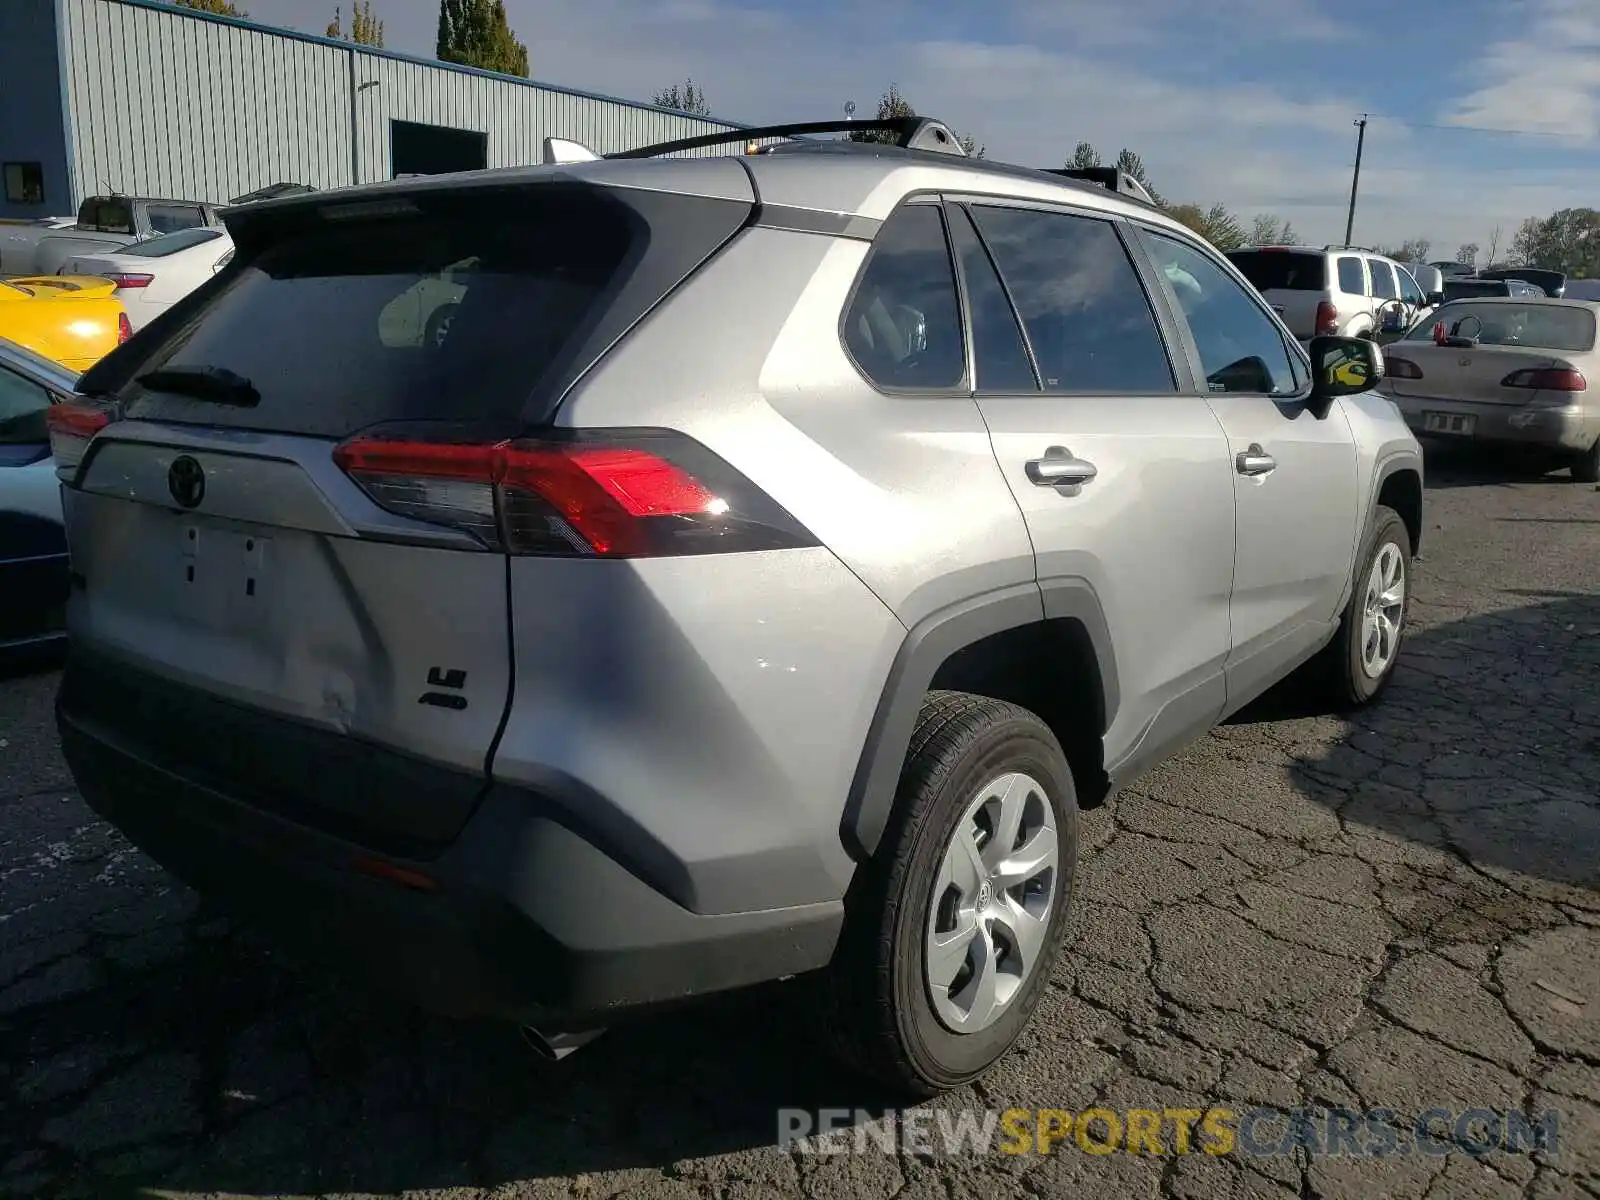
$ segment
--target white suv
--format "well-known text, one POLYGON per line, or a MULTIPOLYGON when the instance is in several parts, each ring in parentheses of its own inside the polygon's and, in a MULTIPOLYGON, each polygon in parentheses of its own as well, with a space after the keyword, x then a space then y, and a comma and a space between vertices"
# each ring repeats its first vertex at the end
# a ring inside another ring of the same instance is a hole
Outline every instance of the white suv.
POLYGON ((1383 255, 1353 247, 1332 246, 1323 248, 1293 247, 1251 247, 1228 252, 1227 257, 1252 283, 1303 344, 1315 336, 1331 335, 1376 338, 1381 334, 1398 335, 1411 328, 1443 300, 1441 294, 1425 292, 1405 267, 1383 255))

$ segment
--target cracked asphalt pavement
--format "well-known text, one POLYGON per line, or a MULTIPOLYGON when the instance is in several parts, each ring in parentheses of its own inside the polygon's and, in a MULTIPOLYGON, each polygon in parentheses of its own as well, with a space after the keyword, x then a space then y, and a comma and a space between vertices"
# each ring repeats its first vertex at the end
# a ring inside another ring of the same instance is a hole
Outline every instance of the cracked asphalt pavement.
POLYGON ((1568 481, 1431 458, 1425 539, 1402 668, 1384 704, 1351 720, 1315 714, 1290 688, 1270 697, 1085 818, 1072 943, 1022 1044, 982 1085, 936 1101, 933 1109, 1320 1106, 1393 1109, 1404 1123, 1433 1107, 1559 1112, 1555 1152, 1355 1157, 1088 1156, 1068 1143, 1050 1155, 810 1154, 776 1148, 779 1106, 882 1109, 883 1100, 811 1050, 805 987, 775 987, 614 1031, 559 1065, 532 1056, 509 1030, 447 1024, 349 989, 287 959, 250 929, 212 911, 90 815, 59 758, 50 710, 56 678, 46 671, 0 685, 0 1196, 402 1195, 409 1197, 965 1197, 1022 1195, 1217 1200, 1276 1197, 1577 1200, 1600 1195, 1600 493, 1568 481))

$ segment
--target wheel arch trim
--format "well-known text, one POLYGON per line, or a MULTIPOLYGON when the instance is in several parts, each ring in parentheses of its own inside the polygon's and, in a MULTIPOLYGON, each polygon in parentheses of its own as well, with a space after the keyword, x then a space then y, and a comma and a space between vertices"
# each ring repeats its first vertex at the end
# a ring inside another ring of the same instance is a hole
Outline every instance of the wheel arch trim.
POLYGON ((941 666, 954 654, 994 634, 1062 618, 1081 624, 1093 649, 1099 669, 1105 726, 1110 727, 1120 700, 1111 632, 1099 596, 1088 579, 1067 578, 1014 585, 952 604, 929 615, 910 627, 890 668, 855 771, 840 824, 840 839, 857 862, 872 856, 889 821, 904 760, 923 699, 941 666))

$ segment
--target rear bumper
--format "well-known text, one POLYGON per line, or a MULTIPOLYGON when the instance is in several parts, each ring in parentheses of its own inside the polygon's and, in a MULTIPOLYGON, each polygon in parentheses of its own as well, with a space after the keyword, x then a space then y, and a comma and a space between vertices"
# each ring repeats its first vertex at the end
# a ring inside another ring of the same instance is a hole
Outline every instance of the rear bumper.
POLYGON ((1419 436, 1465 438, 1474 441, 1511 444, 1570 451, 1587 450, 1600 434, 1596 421, 1588 416, 1582 406, 1549 407, 1537 405, 1498 405, 1428 397, 1402 396, 1388 393, 1399 408, 1410 428, 1419 436), (1473 417, 1473 431, 1466 435, 1427 430, 1426 413, 1441 413, 1473 417))
POLYGON ((424 862, 397 858, 249 803, 225 780, 198 777, 170 750, 130 744, 104 715, 74 701, 71 660, 56 712, 64 754, 89 805, 179 878, 257 919, 290 945, 438 1013, 568 1027, 608 1023, 622 1013, 818 969, 829 961, 843 915, 840 903, 715 916, 691 913, 647 885, 573 828, 568 808, 530 790, 489 784, 473 815, 447 848, 424 862))

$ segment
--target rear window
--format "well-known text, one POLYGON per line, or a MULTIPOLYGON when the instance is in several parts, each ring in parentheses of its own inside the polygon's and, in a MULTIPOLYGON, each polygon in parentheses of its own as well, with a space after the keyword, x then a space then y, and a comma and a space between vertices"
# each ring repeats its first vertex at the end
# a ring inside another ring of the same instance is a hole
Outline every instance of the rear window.
POLYGON ((1510 288, 1507 283, 1500 281, 1469 279, 1446 279, 1443 290, 1446 301, 1464 298, 1506 296, 1510 295, 1510 288))
POLYGON ((144 243, 126 248, 121 254, 144 257, 164 257, 222 237, 224 231, 207 228, 195 228, 155 237, 144 243))
POLYGON ((1590 309, 1560 305, 1509 302, 1505 303, 1460 303, 1441 306, 1429 319, 1407 334, 1407 340, 1431 340, 1434 326, 1441 321, 1451 336, 1471 337, 1483 345, 1521 346, 1570 353, 1586 352, 1594 349, 1597 329, 1595 315, 1590 309))
POLYGON ((1232 263, 1258 291, 1281 290, 1318 292, 1326 289, 1326 258, 1322 253, 1265 250, 1239 250, 1226 255, 1232 263))
POLYGON ((260 219, 294 223, 277 232, 235 230, 242 258, 226 283, 203 293, 196 314, 166 324, 176 331, 137 363, 115 353, 83 384, 87 391, 118 387, 132 417, 340 437, 379 421, 428 419, 504 423, 519 418, 537 385, 590 330, 597 342, 611 329, 614 296, 624 286, 623 306, 656 301, 690 268, 675 265, 685 254, 705 255, 740 226, 749 206, 660 193, 626 194, 587 186, 544 184, 524 188, 422 193, 400 202, 402 212, 332 222, 308 205, 260 219), (261 399, 250 407, 213 402, 123 381, 158 367, 164 372, 218 367, 250 381, 261 399), (669 258, 661 271, 640 271, 641 257, 652 251, 669 258), (675 223, 656 237, 642 213, 664 215, 675 223), (683 208, 716 210, 709 231, 683 208), (246 247, 265 235, 266 248, 255 255, 246 247))
POLYGON ((147 218, 151 229, 157 234, 165 234, 203 226, 205 222, 203 210, 198 206, 152 203, 147 206, 147 218))
POLYGON ((131 235, 135 232, 131 205, 125 200, 112 198, 108 199, 92 198, 84 202, 79 211, 78 225, 88 230, 131 235))

